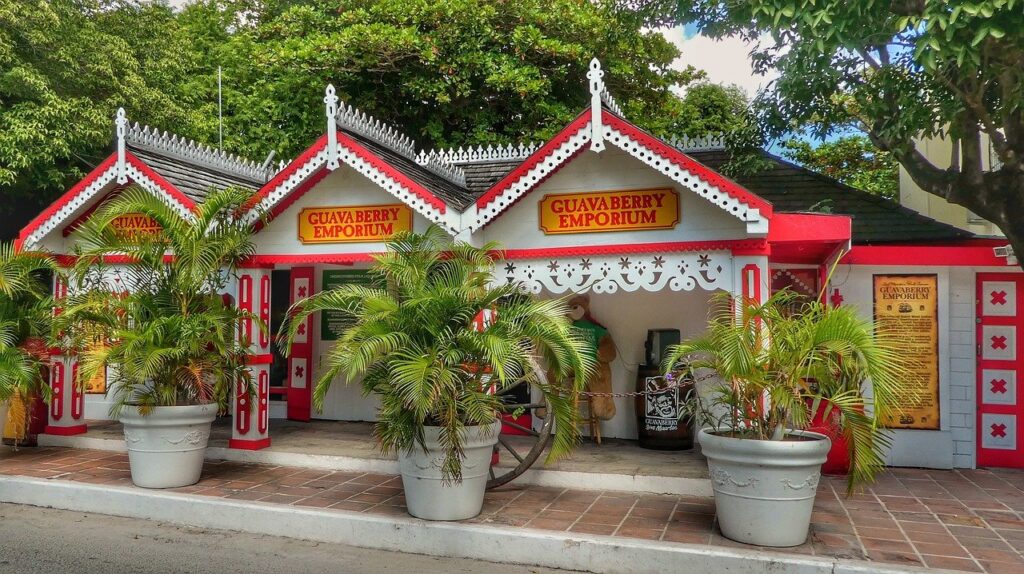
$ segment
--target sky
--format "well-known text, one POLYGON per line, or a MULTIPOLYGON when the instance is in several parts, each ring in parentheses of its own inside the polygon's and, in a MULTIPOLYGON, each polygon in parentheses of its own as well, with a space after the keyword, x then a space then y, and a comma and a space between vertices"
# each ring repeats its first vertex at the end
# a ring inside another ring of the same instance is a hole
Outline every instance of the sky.
POLYGON ((715 40, 699 34, 696 28, 688 25, 684 27, 668 28, 658 30, 681 51, 682 55, 675 63, 680 68, 691 65, 706 72, 711 82, 728 85, 733 84, 742 88, 751 99, 761 88, 767 86, 774 76, 758 76, 754 74, 749 55, 752 45, 739 38, 727 38, 715 40))

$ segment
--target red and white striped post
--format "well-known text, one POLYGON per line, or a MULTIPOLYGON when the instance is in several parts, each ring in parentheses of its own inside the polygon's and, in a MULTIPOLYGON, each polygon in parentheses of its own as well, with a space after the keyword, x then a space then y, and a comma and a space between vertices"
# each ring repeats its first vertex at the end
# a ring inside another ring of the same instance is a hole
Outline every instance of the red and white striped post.
MULTIPOLYGON (((255 388, 255 394, 245 393, 245 385, 240 380, 234 390, 232 405, 233 416, 232 437, 229 442, 230 449, 258 450, 270 446, 269 425, 269 371, 272 360, 271 343, 271 333, 267 330, 261 330, 254 319, 244 319, 239 326, 239 338, 249 349, 249 369, 255 388)), ((264 268, 245 268, 240 270, 238 282, 237 303, 240 309, 255 314, 269 330, 270 319, 271 270, 264 268)))

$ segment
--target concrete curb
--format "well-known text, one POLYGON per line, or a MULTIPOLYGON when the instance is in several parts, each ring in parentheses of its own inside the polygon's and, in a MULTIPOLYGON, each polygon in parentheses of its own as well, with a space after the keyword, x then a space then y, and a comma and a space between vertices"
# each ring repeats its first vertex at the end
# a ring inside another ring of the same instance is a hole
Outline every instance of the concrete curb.
POLYGON ((237 501, 186 494, 4 475, 0 480, 0 502, 21 504, 168 522, 183 525, 294 538, 391 551, 443 557, 453 557, 594 572, 598 574, 686 572, 690 574, 899 574, 938 571, 842 560, 834 560, 740 549, 712 548, 704 546, 552 532, 470 524, 429 522, 407 517, 385 517, 352 512, 311 509, 237 501))
MULTIPOLYGON (((518 484, 529 484, 548 487, 637 492, 648 494, 665 494, 710 497, 714 495, 709 480, 678 477, 584 472, 533 468, 516 479, 518 484)), ((352 457, 339 455, 325 455, 294 453, 269 450, 250 451, 220 447, 208 447, 206 455, 207 460, 223 460, 341 471, 398 474, 399 470, 397 460, 352 457)), ((75 436, 44 435, 39 436, 39 445, 99 450, 114 452, 128 452, 123 440, 75 436)))

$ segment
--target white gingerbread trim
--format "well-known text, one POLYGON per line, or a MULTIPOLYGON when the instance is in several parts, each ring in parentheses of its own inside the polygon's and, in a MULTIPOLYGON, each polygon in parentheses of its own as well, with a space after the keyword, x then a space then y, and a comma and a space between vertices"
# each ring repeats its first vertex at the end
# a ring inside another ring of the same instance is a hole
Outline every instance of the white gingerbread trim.
POLYGON ((339 99, 332 84, 328 84, 324 98, 325 108, 325 113, 327 121, 327 160, 326 165, 328 169, 333 171, 339 167, 338 156, 337 127, 337 123, 338 105, 339 99))
POLYGON ((684 152, 703 151, 719 151, 725 149, 725 138, 724 134, 719 133, 715 134, 707 134, 703 136, 693 137, 685 136, 678 136, 669 141, 670 145, 684 152))
MULTIPOLYGON (((449 209, 443 213, 418 196, 408 188, 357 155, 355 151, 339 142, 338 147, 339 164, 344 163, 398 199, 418 212, 430 221, 440 225, 453 235, 457 232, 458 214, 449 209)), ((303 164, 285 180, 277 185, 246 217, 247 222, 251 224, 257 221, 261 212, 268 213, 318 170, 326 166, 328 154, 326 147, 303 164)))
POLYGON ((119 184, 125 184, 128 180, 127 170, 126 149, 127 126, 128 122, 124 108, 118 108, 115 120, 115 128, 117 143, 117 174, 116 179, 119 184))
POLYGON ((629 255, 563 257, 552 259, 507 260, 497 272, 506 282, 520 284, 530 293, 538 294, 544 291, 555 294, 594 292, 599 293, 632 292, 640 290, 654 292, 664 291, 721 290, 732 292, 733 274, 732 255, 727 251, 709 251, 703 252, 635 254, 629 255))
POLYGON ((129 146, 152 151, 187 162, 230 174, 259 183, 265 183, 276 173, 272 167, 255 162, 164 131, 135 123, 126 132, 124 140, 129 146))
POLYGON ((771 281, 773 282, 781 276, 788 276, 790 280, 802 289, 807 293, 812 295, 816 294, 815 290, 813 289, 798 277, 792 273, 790 269, 786 268, 771 268, 771 281))
POLYGON ((564 143, 554 150, 535 166, 523 175, 500 195, 480 210, 474 202, 462 217, 462 228, 468 229, 472 232, 479 230, 516 201, 531 190, 548 175, 562 165, 586 144, 590 141, 591 125, 589 121, 568 138, 564 143))
POLYGON ((341 128, 368 138, 401 154, 434 173, 460 186, 466 186, 465 173, 458 167, 442 161, 437 157, 426 155, 417 155, 412 139, 384 123, 350 105, 340 102, 336 116, 337 125, 341 128))
POLYGON ((690 172, 626 135, 608 126, 605 126, 605 138, 617 146, 649 166, 667 176, 678 184, 704 198, 747 224, 747 233, 751 235, 766 235, 768 230, 768 220, 761 214, 759 209, 751 207, 716 187, 711 185, 698 175, 690 172))
POLYGON ((482 145, 476 147, 470 146, 466 148, 461 147, 457 149, 453 148, 432 150, 421 150, 419 157, 427 158, 432 157, 444 163, 464 165, 478 163, 486 163, 506 161, 523 161, 535 152, 541 145, 537 143, 520 143, 494 146, 489 144, 485 149, 482 145))
MULTIPOLYGON (((704 198, 733 216, 746 223, 747 233, 756 236, 767 235, 768 221, 757 208, 753 208, 706 182, 703 178, 688 171, 617 130, 604 125, 604 139, 622 149, 654 169, 659 171, 683 187, 704 198)), ((482 228, 533 188, 547 176, 570 158, 589 141, 592 129, 589 122, 575 133, 563 144, 532 169, 523 175, 511 186, 480 210, 474 203, 463 215, 463 227, 473 232, 482 228)))
MULTIPOLYGON (((24 245, 26 249, 31 249, 38 245, 47 236, 54 231, 62 228, 70 220, 77 216, 95 197, 117 181, 119 166, 115 163, 100 175, 84 189, 71 199, 34 231, 26 237, 24 245)), ((195 217, 189 207, 182 204, 164 190, 135 166, 126 162, 125 169, 127 180, 131 180, 141 187, 151 192, 177 211, 182 217, 189 218, 195 217)))

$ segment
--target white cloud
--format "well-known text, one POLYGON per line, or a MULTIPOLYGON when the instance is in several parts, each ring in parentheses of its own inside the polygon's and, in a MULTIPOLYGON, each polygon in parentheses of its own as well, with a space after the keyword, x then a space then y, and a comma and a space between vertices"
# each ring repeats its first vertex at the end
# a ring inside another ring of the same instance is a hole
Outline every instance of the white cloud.
POLYGON ((715 40, 696 33, 692 30, 677 27, 661 29, 660 32, 680 50, 682 54, 674 63, 675 68, 682 69, 689 65, 706 72, 709 80, 715 83, 739 85, 751 98, 778 75, 774 73, 764 76, 755 75, 750 59, 749 54, 754 45, 741 39, 732 37, 715 40))

